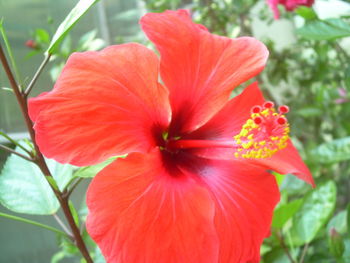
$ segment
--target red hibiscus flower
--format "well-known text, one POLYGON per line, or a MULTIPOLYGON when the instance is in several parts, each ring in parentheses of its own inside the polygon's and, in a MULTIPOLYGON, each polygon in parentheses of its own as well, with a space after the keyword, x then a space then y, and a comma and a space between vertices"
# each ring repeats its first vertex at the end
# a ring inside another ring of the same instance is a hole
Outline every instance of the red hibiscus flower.
POLYGON ((146 14, 141 20, 142 29, 156 46, 160 54, 160 61, 155 53, 140 44, 126 44, 109 47, 99 52, 74 53, 69 59, 53 90, 29 101, 30 115, 34 122, 38 144, 45 155, 60 162, 84 166, 98 163, 112 156, 130 153, 125 159, 118 159, 101 171, 93 180, 88 190, 87 201, 89 212, 87 223, 88 232, 97 243, 108 262, 119 263, 226 263, 259 262, 259 248, 264 238, 268 235, 273 210, 279 199, 279 192, 274 177, 266 170, 274 170, 282 174, 291 173, 313 185, 313 179, 288 137, 288 122, 284 115, 289 109, 285 106, 280 107, 279 112, 275 111, 272 103, 265 101, 256 83, 249 86, 237 98, 229 99, 232 89, 259 73, 265 65, 268 55, 266 47, 257 40, 247 37, 231 39, 210 34, 205 27, 192 22, 187 11, 180 10, 146 14))
POLYGON ((279 13, 278 6, 279 4, 284 6, 287 11, 294 11, 297 7, 302 6, 306 6, 310 7, 314 4, 314 0, 267 0, 268 3, 270 7, 274 13, 274 17, 275 19, 279 19, 279 13))

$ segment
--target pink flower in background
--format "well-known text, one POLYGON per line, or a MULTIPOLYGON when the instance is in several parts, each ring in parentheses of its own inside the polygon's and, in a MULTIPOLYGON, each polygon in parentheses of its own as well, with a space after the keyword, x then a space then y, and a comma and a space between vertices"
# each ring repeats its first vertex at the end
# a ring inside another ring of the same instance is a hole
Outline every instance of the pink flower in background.
POLYGON ((306 6, 310 7, 314 4, 314 0, 267 0, 268 4, 271 8, 274 13, 274 17, 275 19, 279 19, 279 14, 278 5, 283 5, 287 11, 294 11, 297 7, 302 6, 306 6))
POLYGON ((32 49, 36 49, 38 48, 38 44, 33 40, 30 39, 25 42, 25 46, 27 46, 27 47, 32 49))
POLYGON ((339 99, 338 97, 335 101, 336 104, 342 104, 350 101, 348 97, 348 94, 346 90, 347 89, 341 88, 338 89, 339 99))

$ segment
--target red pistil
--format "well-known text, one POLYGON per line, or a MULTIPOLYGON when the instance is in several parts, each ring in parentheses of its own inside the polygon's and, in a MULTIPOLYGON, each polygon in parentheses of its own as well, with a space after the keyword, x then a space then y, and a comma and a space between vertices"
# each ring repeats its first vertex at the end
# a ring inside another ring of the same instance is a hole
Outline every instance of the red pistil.
POLYGON ((289 107, 285 105, 283 105, 279 107, 279 112, 280 114, 284 114, 289 112, 289 107))
POLYGON ((260 117, 256 117, 253 119, 254 123, 258 125, 258 124, 262 123, 263 119, 260 117))
POLYGON ((251 113, 260 113, 262 111, 262 107, 258 105, 253 107, 252 106, 251 113))
POLYGON ((281 125, 283 125, 287 123, 287 119, 283 117, 279 117, 277 120, 277 123, 281 125))
POLYGON ((167 148, 171 150, 180 149, 202 148, 208 148, 212 147, 217 148, 217 147, 224 148, 237 148, 237 146, 234 142, 233 140, 228 141, 220 140, 171 140, 167 142, 167 148))
POLYGON ((268 109, 274 107, 274 103, 270 101, 268 101, 264 103, 263 106, 264 108, 268 109))

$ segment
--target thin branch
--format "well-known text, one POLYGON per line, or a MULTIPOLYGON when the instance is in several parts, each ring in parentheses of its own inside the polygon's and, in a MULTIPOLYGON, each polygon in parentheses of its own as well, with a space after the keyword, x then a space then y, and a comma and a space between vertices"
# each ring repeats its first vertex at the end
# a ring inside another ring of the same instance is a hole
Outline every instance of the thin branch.
POLYGON ((19 87, 16 82, 6 58, 1 45, 0 46, 0 59, 2 63, 7 76, 11 86, 14 92, 19 105, 31 138, 35 147, 37 163, 38 165, 41 169, 45 176, 51 176, 50 172, 42 155, 38 147, 35 142, 35 133, 33 128, 33 124, 30 119, 28 113, 27 106, 27 102, 25 98, 23 97, 19 87))
POLYGON ((23 154, 19 153, 16 151, 4 145, 0 144, 0 149, 1 149, 8 152, 16 155, 28 161, 33 162, 34 162, 34 159, 31 158, 23 154))
POLYGON ((6 33, 3 26, 3 19, 1 19, 0 22, 0 32, 4 41, 5 46, 9 56, 10 61, 14 70, 17 80, 18 81, 20 81, 20 74, 14 58, 11 47, 8 40, 6 33))
POLYGON ((64 231, 71 239, 73 239, 73 235, 72 234, 70 230, 69 232, 69 230, 64 223, 55 212, 53 215, 54 218, 64 231))
POLYGON ((34 156, 32 156, 33 154, 31 152, 19 143, 13 139, 5 133, 0 131, 0 135, 7 139, 10 142, 15 145, 19 147, 27 153, 32 157, 34 156))
POLYGON ((304 247, 300 258, 299 263, 304 263, 304 261, 307 251, 309 247, 309 243, 306 243, 304 247))
POLYGON ((76 181, 74 183, 68 191, 67 190, 66 196, 69 197, 72 193, 74 190, 84 178, 81 178, 81 177, 76 181))
POLYGON ((284 241, 284 239, 282 233, 279 231, 277 231, 276 234, 276 236, 278 240, 279 241, 281 246, 285 252, 285 253, 289 259, 291 263, 297 263, 293 258, 289 251, 289 250, 284 241))
POLYGON ((47 225, 34 221, 24 218, 7 214, 3 213, 0 212, 0 216, 10 219, 26 223, 40 227, 54 232, 61 235, 66 236, 67 236, 67 234, 57 229, 47 225))
POLYGON ((44 59, 36 72, 33 77, 31 81, 24 92, 25 99, 28 96, 35 84, 38 78, 46 65, 49 61, 51 56, 51 54, 46 54, 44 58, 44 59))
POLYGON ((24 95, 20 90, 13 75, 1 45, 0 46, 0 59, 2 63, 12 88, 15 94, 17 101, 19 105, 36 152, 35 162, 41 170, 58 200, 60 204, 64 214, 71 229, 75 239, 76 245, 85 259, 87 263, 94 263, 91 257, 84 241, 81 235, 78 227, 75 223, 74 218, 71 211, 70 211, 68 198, 65 198, 61 191, 51 182, 55 182, 49 170, 45 160, 36 142, 35 132, 33 126, 33 124, 29 116, 28 112, 27 103, 27 99, 24 95))

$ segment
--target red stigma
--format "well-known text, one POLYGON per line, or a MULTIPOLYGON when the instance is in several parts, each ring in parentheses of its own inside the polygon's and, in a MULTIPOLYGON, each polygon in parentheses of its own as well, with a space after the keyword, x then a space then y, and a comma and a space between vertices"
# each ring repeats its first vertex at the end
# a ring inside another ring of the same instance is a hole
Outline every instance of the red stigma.
POLYGON ((252 107, 251 112, 252 113, 260 113, 262 111, 262 107, 257 105, 257 106, 252 107))
POLYGON ((274 107, 274 103, 270 101, 268 101, 264 103, 263 106, 263 107, 267 109, 270 108, 274 107))
POLYGON ((279 107, 279 112, 280 114, 284 114, 289 112, 289 107, 285 105, 283 105, 279 107))
POLYGON ((257 125, 262 123, 262 118, 260 117, 255 117, 253 120, 256 125, 257 123, 257 125))
POLYGON ((283 117, 279 117, 277 120, 277 123, 281 125, 283 125, 287 123, 287 119, 283 117))

